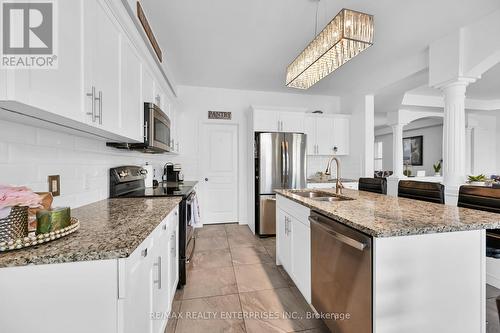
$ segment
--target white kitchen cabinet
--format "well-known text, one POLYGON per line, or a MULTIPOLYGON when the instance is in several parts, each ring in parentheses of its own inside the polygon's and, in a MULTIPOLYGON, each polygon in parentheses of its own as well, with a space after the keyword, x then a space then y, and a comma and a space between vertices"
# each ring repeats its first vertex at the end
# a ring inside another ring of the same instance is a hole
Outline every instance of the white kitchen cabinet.
POLYGON ((89 124, 102 128, 108 131, 116 133, 121 131, 120 126, 121 115, 120 110, 120 71, 121 43, 122 33, 118 24, 102 0, 85 0, 85 7, 86 13, 84 23, 84 32, 85 38, 84 55, 84 87, 87 100, 85 111, 89 124))
POLYGON ((128 39, 123 38, 121 42, 121 105, 120 109, 121 115, 121 129, 124 136, 128 136, 138 141, 142 141, 144 133, 142 124, 144 123, 143 105, 141 87, 142 64, 135 48, 128 39))
POLYGON ((349 152, 349 132, 350 120, 348 115, 307 115, 305 122, 305 127, 308 140, 307 147, 307 155, 347 155, 349 152), (335 148, 337 148, 337 152, 335 154, 335 148))
POLYGON ((153 311, 153 304, 151 299, 153 288, 153 262, 155 255, 152 237, 148 237, 129 257, 123 260, 125 267, 125 286, 124 295, 118 295, 124 298, 124 333, 132 333, 141 331, 148 332, 152 332, 153 321, 150 319, 150 315, 153 311))
POLYGON ((310 210, 303 206, 281 196, 277 194, 277 220, 276 245, 276 260, 278 265, 282 265, 296 285, 306 300, 311 304, 311 289, 310 228, 308 218, 310 214, 310 210))
POLYGON ((167 286, 169 293, 169 306, 171 305, 174 298, 179 280, 179 223, 178 212, 176 209, 175 216, 172 222, 169 223, 170 229, 168 235, 168 249, 169 253, 168 258, 168 272, 166 272, 168 277, 168 282, 167 286))
MULTIPOLYGON (((326 182, 324 183, 307 183, 307 188, 310 189, 315 189, 313 188, 322 189, 335 189, 336 187, 336 183, 334 182, 326 182)), ((354 190, 358 190, 358 184, 360 183, 352 181, 354 182, 344 182, 342 183, 344 187, 345 188, 354 190)))
POLYGON ((304 128, 305 114, 301 112, 290 112, 270 110, 253 110, 254 132, 287 132, 304 133, 304 128))
POLYGON ((336 115, 334 119, 333 142, 333 147, 337 149, 336 155, 349 155, 350 129, 350 117, 347 115, 336 115))
POLYGON ((287 271, 291 272, 291 238, 289 234, 289 229, 290 221, 289 223, 290 216, 284 211, 280 209, 277 209, 277 223, 276 252, 277 264, 283 266, 287 271))
POLYGON ((308 225, 304 224, 305 221, 300 221, 296 218, 292 217, 291 220, 292 227, 291 228, 291 248, 292 270, 293 279, 297 287, 309 303, 311 302, 310 296, 311 294, 311 249, 310 230, 308 225))
POLYGON ((154 81, 153 76, 149 70, 146 66, 143 66, 142 71, 142 101, 145 103, 153 103, 155 102, 154 97, 154 85, 155 85, 154 81))
POLYGON ((61 1, 58 5, 58 11, 65 14, 58 16, 58 53, 58 69, 13 69, 5 70, 6 75, 3 79, 8 80, 6 84, 10 87, 0 99, 13 100, 51 112, 67 118, 80 121, 84 119, 81 105, 83 98, 81 91, 82 69, 82 43, 79 37, 82 33, 82 12, 83 0, 75 1, 61 1))

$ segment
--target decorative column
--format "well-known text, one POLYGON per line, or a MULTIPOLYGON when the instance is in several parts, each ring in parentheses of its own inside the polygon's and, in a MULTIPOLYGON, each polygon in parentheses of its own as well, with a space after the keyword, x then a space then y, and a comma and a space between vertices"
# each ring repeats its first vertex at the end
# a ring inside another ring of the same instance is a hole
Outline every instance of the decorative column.
POLYGON ((474 80, 462 79, 444 85, 440 87, 444 95, 444 110, 443 133, 443 182, 445 186, 446 198, 446 204, 456 205, 458 198, 458 191, 460 186, 465 182, 467 169, 466 164, 466 133, 465 110, 465 94, 467 85, 474 80))
POLYGON ((403 157, 403 128, 405 124, 398 123, 391 126, 393 134, 393 173, 392 177, 397 178, 404 178, 403 170, 403 166, 404 162, 403 157))

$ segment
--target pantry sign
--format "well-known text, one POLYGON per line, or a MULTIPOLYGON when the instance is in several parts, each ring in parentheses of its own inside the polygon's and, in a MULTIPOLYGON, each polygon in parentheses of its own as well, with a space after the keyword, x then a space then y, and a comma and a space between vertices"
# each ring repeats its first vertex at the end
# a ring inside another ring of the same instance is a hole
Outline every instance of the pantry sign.
POLYGON ((27 2, 0 0, 1 34, 1 58, 0 67, 10 69, 56 69, 58 65, 58 58, 57 53, 58 49, 57 4, 56 0, 52 0, 33 2, 27 2))

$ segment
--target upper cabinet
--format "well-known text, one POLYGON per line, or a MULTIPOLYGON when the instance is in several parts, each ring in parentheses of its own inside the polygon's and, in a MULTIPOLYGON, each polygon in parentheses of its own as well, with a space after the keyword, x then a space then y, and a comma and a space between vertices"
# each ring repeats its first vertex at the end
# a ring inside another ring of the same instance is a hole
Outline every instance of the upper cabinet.
POLYGON ((305 132, 307 135, 307 155, 348 155, 349 151, 350 119, 348 115, 335 114, 337 115, 307 115, 305 121, 305 132))
POLYGON ((84 53, 84 89, 86 98, 85 111, 87 122, 111 132, 120 132, 120 118, 122 110, 120 110, 120 72, 121 42, 122 34, 117 22, 101 0, 85 0, 84 11, 84 34, 85 38, 84 53))
POLYGON ((47 110, 67 118, 79 121, 84 121, 81 105, 83 98, 81 93, 82 85, 81 81, 83 68, 81 58, 83 47, 81 39, 83 23, 82 9, 84 0, 58 2, 58 11, 65 15, 59 15, 58 24, 59 37, 58 48, 58 69, 10 69, 2 70, 2 76, 5 86, 4 94, 0 95, 0 99, 20 102, 43 110, 47 110))
POLYGON ((110 141, 121 141, 138 142, 143 141, 144 102, 156 103, 171 118, 174 93, 170 93, 169 86, 162 71, 150 51, 136 23, 127 10, 126 5, 135 13, 136 9, 136 2, 113 2, 105 0, 77 0, 58 2, 58 48, 57 53, 58 67, 53 69, 1 69, 0 74, 0 106, 15 112, 77 130, 95 134, 110 141))
POLYGON ((287 132, 304 133, 304 124, 305 114, 302 112, 289 112, 269 110, 253 110, 253 119, 254 131, 259 132, 287 132))

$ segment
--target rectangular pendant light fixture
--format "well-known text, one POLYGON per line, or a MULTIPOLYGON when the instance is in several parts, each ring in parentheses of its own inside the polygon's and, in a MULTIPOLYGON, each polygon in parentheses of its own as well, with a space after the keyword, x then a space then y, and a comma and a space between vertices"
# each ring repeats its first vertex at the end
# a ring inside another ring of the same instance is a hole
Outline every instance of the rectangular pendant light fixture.
POLYGON ((287 68, 286 79, 286 86, 301 89, 307 89, 319 81, 373 44, 374 23, 373 16, 363 13, 347 9, 342 9, 327 25, 287 68))

